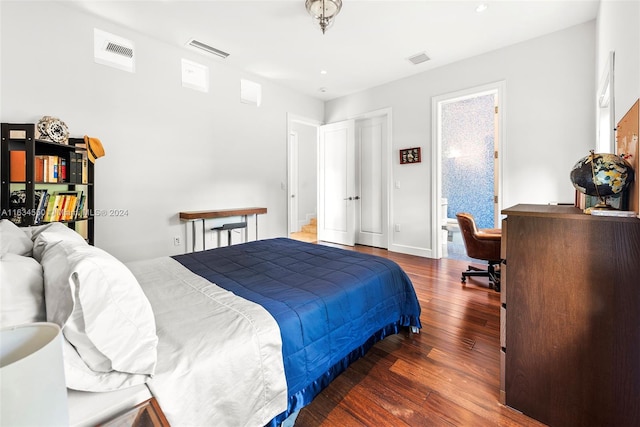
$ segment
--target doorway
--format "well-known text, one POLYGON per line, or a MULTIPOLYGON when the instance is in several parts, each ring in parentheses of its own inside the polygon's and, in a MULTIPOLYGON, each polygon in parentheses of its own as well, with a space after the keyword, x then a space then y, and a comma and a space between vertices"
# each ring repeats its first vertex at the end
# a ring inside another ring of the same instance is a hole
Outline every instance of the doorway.
POLYGON ((293 239, 311 242, 317 241, 317 232, 315 223, 317 218, 317 147, 319 122, 309 119, 288 114, 288 183, 287 187, 288 205, 288 236, 293 239))
POLYGON ((501 103, 504 87, 504 83, 497 83, 437 97, 433 101, 435 118, 434 123, 436 153, 433 158, 437 160, 434 179, 437 187, 437 199, 441 202, 435 204, 435 245, 437 257, 468 259, 456 218, 457 212, 467 212, 473 215, 479 228, 500 228, 500 144, 503 124, 501 103))

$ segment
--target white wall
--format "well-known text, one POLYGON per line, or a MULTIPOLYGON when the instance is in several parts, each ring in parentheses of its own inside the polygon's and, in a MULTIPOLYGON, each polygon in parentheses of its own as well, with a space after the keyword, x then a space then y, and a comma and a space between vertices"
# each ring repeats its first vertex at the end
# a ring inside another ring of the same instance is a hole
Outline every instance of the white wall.
POLYGON ((640 1, 631 1, 601 0, 597 22, 597 38, 596 87, 605 67, 609 51, 615 51, 614 71, 615 111, 615 124, 621 119, 640 96, 640 1))
POLYGON ((400 165, 395 155, 391 180, 400 184, 400 189, 394 189, 391 222, 401 224, 401 232, 394 232, 391 250, 431 256, 431 214, 435 200, 431 190, 431 97, 499 81, 506 82, 505 114, 506 118, 505 139, 502 143, 503 167, 501 180, 503 191, 501 206, 505 208, 520 203, 547 203, 551 201, 574 202, 574 190, 569 179, 570 168, 595 145, 595 119, 594 102, 595 25, 594 21, 426 72, 365 91, 328 102, 326 106, 326 123, 334 122, 369 111, 391 106, 393 113, 393 151, 409 147, 422 147, 423 162, 416 165, 400 165))
MULTIPOLYGON (((92 16, 52 2, 0 2, 2 61, 0 115, 2 122, 36 123, 43 115, 57 116, 68 124, 72 136, 90 135, 101 139, 107 154, 96 162, 96 209, 127 209, 128 217, 96 217, 96 244, 124 261, 181 253, 189 246, 187 228, 178 218, 178 211, 255 206, 266 206, 269 212, 259 218, 260 238, 285 236, 287 229, 287 196, 280 184, 287 182, 287 112, 322 121, 324 108, 321 101, 295 93, 258 77, 242 73, 225 65, 224 61, 199 55, 183 48, 166 44, 92 16), (136 73, 132 74, 93 63, 93 34, 94 26, 134 41, 137 56, 136 73), (181 87, 181 57, 209 66, 211 89, 207 94, 181 87), (239 102, 239 78, 248 78, 263 84, 262 107, 256 108, 239 102), (181 236, 186 245, 173 247, 173 236, 181 236)), ((215 246, 211 238, 207 247, 215 246)))

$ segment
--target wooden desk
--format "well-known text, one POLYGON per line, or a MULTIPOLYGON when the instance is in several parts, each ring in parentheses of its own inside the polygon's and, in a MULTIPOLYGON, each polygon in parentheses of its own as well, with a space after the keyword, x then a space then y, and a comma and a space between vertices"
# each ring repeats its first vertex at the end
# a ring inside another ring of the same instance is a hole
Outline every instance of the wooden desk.
MULTIPOLYGON (((245 208, 222 209, 216 210, 194 211, 180 212, 178 217, 182 220, 189 221, 192 223, 192 250, 195 251, 196 231, 196 227, 195 225, 198 220, 202 220, 202 228, 203 250, 205 247, 205 236, 206 232, 205 225, 205 220, 209 219, 239 216, 243 217, 245 223, 248 215, 255 215, 256 231, 256 241, 258 238, 258 214, 267 214, 267 208, 263 207, 249 207, 245 208)), ((248 240, 248 229, 245 233, 245 241, 248 240)))

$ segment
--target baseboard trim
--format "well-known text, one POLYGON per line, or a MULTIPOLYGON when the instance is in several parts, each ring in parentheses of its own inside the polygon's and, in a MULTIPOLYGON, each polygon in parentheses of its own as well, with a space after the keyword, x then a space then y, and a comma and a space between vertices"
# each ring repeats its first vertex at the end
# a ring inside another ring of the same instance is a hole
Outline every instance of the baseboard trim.
POLYGON ((433 252, 431 249, 427 249, 423 248, 397 244, 393 244, 389 247, 389 251, 428 258, 433 258, 433 252))

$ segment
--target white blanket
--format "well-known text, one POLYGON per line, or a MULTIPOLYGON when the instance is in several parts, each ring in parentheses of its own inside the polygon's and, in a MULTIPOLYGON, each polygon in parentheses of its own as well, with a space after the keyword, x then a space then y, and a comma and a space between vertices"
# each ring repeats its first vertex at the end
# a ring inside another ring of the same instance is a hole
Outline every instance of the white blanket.
POLYGON ((153 308, 159 341, 156 373, 148 384, 172 426, 262 426, 287 408, 287 390, 281 348, 282 344, 278 325, 269 313, 259 305, 239 297, 192 273, 172 258, 165 257, 126 264, 138 279, 153 308))

